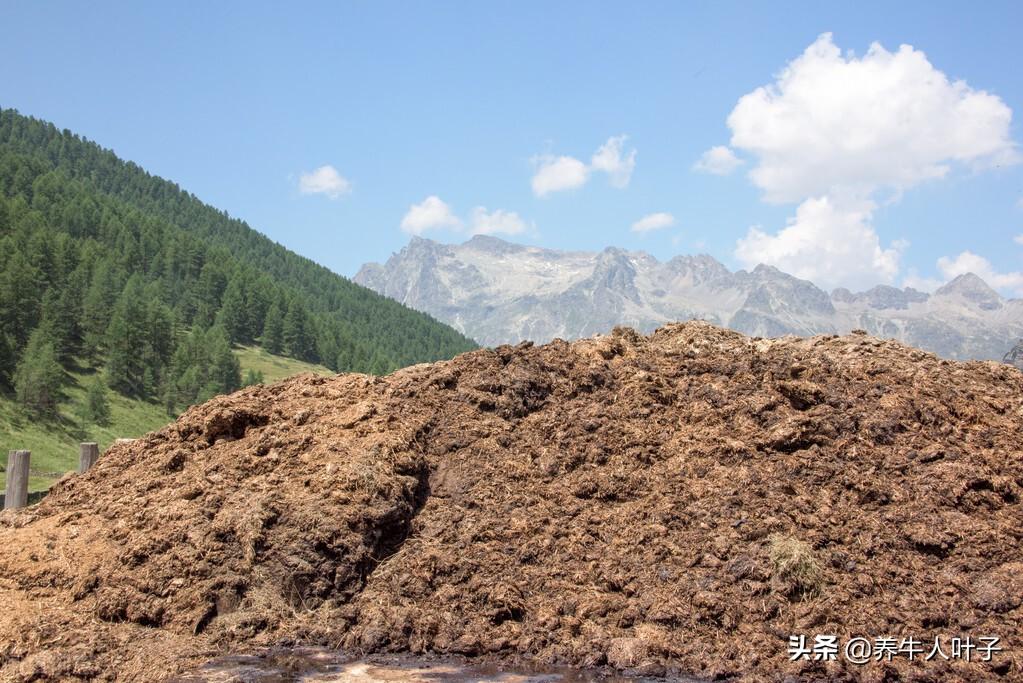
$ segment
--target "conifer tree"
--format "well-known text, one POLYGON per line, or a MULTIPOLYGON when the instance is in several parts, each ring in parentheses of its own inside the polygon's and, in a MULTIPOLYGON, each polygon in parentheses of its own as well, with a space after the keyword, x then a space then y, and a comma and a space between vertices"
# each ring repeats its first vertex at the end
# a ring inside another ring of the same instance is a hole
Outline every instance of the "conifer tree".
POLYGON ((106 259, 101 259, 96 264, 88 287, 84 294, 82 309, 81 328, 83 340, 83 354, 90 360, 96 360, 103 345, 113 308, 120 290, 118 275, 106 259))
POLYGON ((145 298, 140 276, 136 274, 129 279, 115 306, 107 332, 105 345, 108 351, 107 366, 107 379, 109 386, 127 395, 145 396, 145 361, 147 353, 148 321, 145 298))
POLYGON ((287 314, 284 319, 283 330, 284 350, 291 357, 306 361, 313 362, 317 360, 315 350, 315 340, 308 315, 303 306, 297 299, 290 302, 287 314))
POLYGON ((97 373, 89 382, 83 403, 80 407, 79 414, 83 427, 90 425, 107 426, 110 420, 110 408, 107 387, 101 375, 97 373))
POLYGON ((265 322, 260 341, 263 348, 268 352, 274 354, 280 354, 284 348, 284 316, 279 304, 275 301, 270 307, 266 313, 265 322))
POLYGON ((6 333, 0 330, 0 390, 11 387, 13 374, 16 366, 16 359, 13 341, 6 333))
POLYGON ((28 412, 35 415, 51 417, 56 415, 64 376, 52 342, 46 338, 44 328, 38 328, 32 334, 21 359, 17 366, 14 380, 17 399, 28 412))
POLYGON ((248 334, 248 321, 246 313, 246 303, 240 280, 236 278, 231 280, 224 293, 223 300, 217 322, 222 325, 232 343, 239 343, 249 341, 248 334))
POLYGON ((206 336, 206 347, 209 352, 208 384, 214 388, 217 394, 230 393, 238 390, 242 384, 242 380, 240 362, 233 352, 225 330, 218 325, 209 330, 206 336))
POLYGON ((76 312, 71 292, 67 290, 59 291, 54 287, 50 287, 43 298, 41 317, 39 327, 45 329, 45 334, 47 338, 54 346, 59 362, 66 366, 72 362, 78 347, 78 329, 76 312))
POLYGON ((123 393, 129 393, 133 390, 132 359, 133 352, 129 338, 127 322, 122 314, 116 313, 111 320, 107 330, 106 339, 107 350, 106 367, 106 381, 110 387, 123 393))
POLYGON ((195 323, 205 330, 214 324, 216 315, 220 308, 222 295, 226 286, 226 278, 220 266, 209 259, 204 265, 195 288, 196 306, 195 323))
POLYGON ((265 383, 263 372, 249 368, 246 373, 243 383, 244 387, 252 386, 265 383))
POLYGON ((42 275, 28 260, 21 251, 17 251, 7 259, 6 267, 0 275, 0 326, 14 338, 15 348, 20 349, 27 343, 29 335, 38 323, 43 287, 42 275))

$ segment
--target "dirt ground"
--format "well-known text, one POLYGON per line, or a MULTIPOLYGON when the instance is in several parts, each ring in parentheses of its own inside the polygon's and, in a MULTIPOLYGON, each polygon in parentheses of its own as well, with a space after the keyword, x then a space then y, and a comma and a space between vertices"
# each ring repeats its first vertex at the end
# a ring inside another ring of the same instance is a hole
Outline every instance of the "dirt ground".
POLYGON ((992 362, 959 363, 863 335, 762 341, 698 322, 668 326, 645 338, 627 329, 589 340, 483 350, 379 378, 357 375, 300 378, 246 389, 190 410, 169 427, 106 453, 86 476, 68 476, 40 505, 0 515, 0 680, 160 681, 187 671, 212 658, 265 646, 322 645, 350 652, 456 655, 494 662, 606 667, 642 675, 684 675, 747 681, 1021 681, 1023 673, 1023 372, 992 362), (890 662, 788 661, 788 636, 906 637, 998 636, 1003 649, 989 662, 895 658, 890 662))

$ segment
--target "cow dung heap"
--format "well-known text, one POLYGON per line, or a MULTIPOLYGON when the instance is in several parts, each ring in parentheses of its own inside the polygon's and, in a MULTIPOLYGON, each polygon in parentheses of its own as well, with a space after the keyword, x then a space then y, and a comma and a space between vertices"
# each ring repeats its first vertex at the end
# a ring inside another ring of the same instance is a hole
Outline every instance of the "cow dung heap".
POLYGON ((319 644, 354 654, 396 652, 615 669, 646 674, 766 681, 796 680, 933 681, 1023 680, 1023 372, 991 362, 958 363, 865 335, 758 340, 695 321, 666 327, 645 338, 626 328, 590 340, 479 350, 446 362, 410 367, 383 378, 358 375, 302 376, 274 385, 253 387, 188 410, 175 424, 106 453, 86 475, 66 477, 40 505, 0 515, 0 679, 158 681, 217 656, 272 645, 319 644), (844 661, 788 661, 788 637, 794 634, 881 637, 999 636, 1003 649, 989 663, 898 658, 860 666, 844 661))

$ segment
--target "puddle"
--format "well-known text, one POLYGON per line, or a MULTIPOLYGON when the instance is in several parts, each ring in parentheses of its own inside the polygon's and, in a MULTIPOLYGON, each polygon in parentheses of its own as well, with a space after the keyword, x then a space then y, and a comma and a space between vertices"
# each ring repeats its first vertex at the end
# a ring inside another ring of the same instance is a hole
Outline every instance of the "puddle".
MULTIPOLYGON (((220 657, 186 675, 173 679, 170 683, 389 683, 393 682, 426 683, 642 683, 664 682, 664 678, 630 677, 599 670, 584 670, 564 668, 547 668, 543 669, 511 668, 490 664, 475 664, 451 660, 434 660, 409 657, 381 657, 352 661, 333 651, 314 648, 276 650, 254 655, 220 657)), ((696 679, 670 679, 676 683, 698 683, 696 679)))

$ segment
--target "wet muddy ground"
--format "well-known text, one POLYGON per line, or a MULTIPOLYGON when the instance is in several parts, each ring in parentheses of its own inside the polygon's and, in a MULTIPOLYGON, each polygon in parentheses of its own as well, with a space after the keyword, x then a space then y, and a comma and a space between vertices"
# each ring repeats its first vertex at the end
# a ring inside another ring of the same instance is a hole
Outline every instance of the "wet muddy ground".
MULTIPOLYGON (((586 670, 566 668, 516 669, 501 665, 478 665, 450 659, 433 660, 409 657, 379 657, 354 661, 328 650, 316 648, 291 650, 270 650, 259 654, 222 657, 212 661, 195 671, 175 679, 170 683, 383 683, 396 682, 423 683, 641 683, 666 680, 621 675, 609 670, 586 670)), ((699 683, 699 679, 687 678, 668 679, 676 683, 699 683)))

